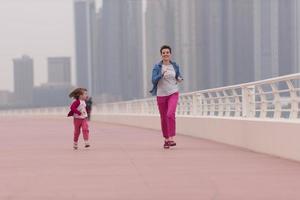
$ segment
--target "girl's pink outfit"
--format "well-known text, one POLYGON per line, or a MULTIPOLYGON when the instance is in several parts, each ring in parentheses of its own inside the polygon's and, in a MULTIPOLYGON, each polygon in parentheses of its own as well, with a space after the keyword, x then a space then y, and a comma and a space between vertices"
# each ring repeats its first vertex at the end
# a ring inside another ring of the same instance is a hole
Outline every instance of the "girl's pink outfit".
POLYGON ((74 118, 74 123, 73 121, 74 127, 74 143, 77 143, 80 135, 80 130, 82 129, 84 141, 88 141, 89 139, 89 128, 87 120, 87 114, 88 110, 87 110, 85 101, 77 99, 78 100, 74 100, 70 107, 71 111, 68 114, 68 116, 73 116, 74 118))
POLYGON ((87 121, 87 119, 83 119, 77 118, 74 117, 74 142, 77 143, 80 135, 80 129, 82 129, 84 141, 88 141, 89 139, 89 129, 87 121))

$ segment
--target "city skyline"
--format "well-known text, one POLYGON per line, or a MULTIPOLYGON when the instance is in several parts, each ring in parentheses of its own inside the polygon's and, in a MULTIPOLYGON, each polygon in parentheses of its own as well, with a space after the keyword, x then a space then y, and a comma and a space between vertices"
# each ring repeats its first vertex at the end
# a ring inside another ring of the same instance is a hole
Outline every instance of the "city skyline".
MULTIPOLYGON (((73 0, 62 0, 58 1, 48 0, 38 1, 40 0, 28 0, 24 1, 16 0, 12 0, 8 1, 0 1, 0 26, 2 27, 0 41, 1 46, 0 55, 0 90, 6 90, 13 91, 13 58, 20 57, 25 54, 33 58, 35 62, 34 73, 35 76, 34 85, 37 86, 47 82, 47 58, 50 57, 64 56, 71 57, 74 61, 74 45, 73 8, 73 0)), ((74 84, 74 66, 74 62, 72 62, 72 81, 74 84)))
MULTIPOLYGON (((72 73, 71 78, 72 83, 75 84, 76 80, 75 62, 74 11, 74 0, 28 0, 24 1, 20 0, 11 0, 9 1, 0 1, 0 27, 5 27, 1 32, 0 42, 2 49, 0 52, 0 90, 13 92, 14 85, 13 74, 13 58, 22 56, 23 55, 29 55, 35 60, 34 75, 35 75, 34 86, 40 86, 48 81, 47 67, 47 57, 70 57, 72 62, 71 69, 72 73), (34 29, 39 29, 39 31, 34 31, 34 29), (20 13, 17 15, 14 13, 20 13)), ((102 0, 95 0, 97 8, 102 7, 102 0)))
MULTIPOLYGON (((112 6, 103 6, 103 1, 85 0, 43 1, 31 0, 24 2, 17 0, 1 3, 1 9, 14 9, 15 13, 1 12, 0 17, 4 26, 4 20, 10 23, 5 30, 0 42, 4 44, 0 56, 0 76, 0 90, 6 90, 13 91, 13 75, 12 58, 19 57, 25 54, 33 58, 35 62, 34 73, 34 87, 47 82, 47 57, 71 57, 72 83, 87 87, 92 93, 95 88, 97 95, 106 94, 113 92, 115 96, 119 95, 123 98, 126 93, 122 94, 124 84, 139 85, 141 81, 133 79, 123 79, 124 75, 115 81, 120 83, 113 85, 107 80, 108 88, 100 88, 105 84, 100 80, 101 73, 100 69, 104 69, 111 75, 115 74, 116 78, 129 69, 136 73, 139 69, 140 64, 145 71, 137 73, 148 80, 143 80, 143 90, 150 87, 151 66, 160 59, 158 49, 163 44, 169 44, 174 50, 174 59, 184 68, 186 80, 183 84, 183 91, 189 91, 247 82, 295 72, 299 71, 299 30, 300 7, 296 0, 290 0, 283 2, 276 0, 271 2, 249 1, 241 1, 237 2, 230 0, 223 1, 219 0, 213 2, 208 0, 198 1, 192 0, 188 2, 176 0, 147 1, 148 7, 145 13, 143 24, 146 33, 140 43, 142 32, 140 28, 142 23, 139 19, 142 15, 137 12, 145 9, 144 1, 104 1, 116 4, 112 6), (85 20, 80 13, 77 18, 74 12, 76 9, 75 2, 95 2, 85 20), (88 35, 86 48, 79 46, 76 51, 81 50, 75 54, 75 35, 81 32, 88 35), (79 57, 87 52, 86 61, 81 64, 81 71, 75 67, 79 57), (76 23, 80 20, 84 23, 90 21, 88 25, 76 27, 76 23), (134 63, 135 57, 143 57, 143 61, 134 63), (59 7, 63 8, 53 16, 53 10, 59 7), (81 83, 80 78, 88 80, 88 84, 81 83), (137 53, 142 51, 138 48, 146 49, 142 56, 137 53), (87 77, 80 76, 88 70, 87 77), (103 68, 112 64, 112 69, 103 68), (134 4, 144 4, 135 8, 134 4), (69 22, 65 27, 64 20, 69 22), (38 20, 34 15, 41 16, 38 20), (114 43, 113 49, 108 48, 114 43), (37 26, 40 22, 44 26, 37 26), (134 51, 132 47, 138 47, 134 51), (32 10, 28 9, 37 6, 32 10), (144 67, 142 63, 147 63, 144 67), (89 31, 86 27, 90 27, 89 31)), ((128 98, 137 96, 129 94, 128 98)), ((131 77, 129 73, 125 76, 131 77)))

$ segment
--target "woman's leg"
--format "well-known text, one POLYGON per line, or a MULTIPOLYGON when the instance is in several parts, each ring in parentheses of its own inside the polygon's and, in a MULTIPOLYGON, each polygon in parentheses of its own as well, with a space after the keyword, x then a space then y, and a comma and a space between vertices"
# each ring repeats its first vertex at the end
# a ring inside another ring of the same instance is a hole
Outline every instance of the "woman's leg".
POLYGON ((176 132, 176 110, 179 96, 178 92, 169 96, 168 101, 167 119, 168 133, 171 138, 175 136, 176 132))
POLYGON ((157 102, 159 110, 161 122, 161 125, 163 136, 167 141, 169 138, 167 122, 167 116, 168 104, 167 97, 157 97, 157 102))

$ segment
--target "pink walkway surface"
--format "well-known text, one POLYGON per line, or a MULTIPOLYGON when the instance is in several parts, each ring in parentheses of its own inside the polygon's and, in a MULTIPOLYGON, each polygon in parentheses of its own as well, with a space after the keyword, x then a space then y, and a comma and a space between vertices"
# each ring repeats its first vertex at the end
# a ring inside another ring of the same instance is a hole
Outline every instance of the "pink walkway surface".
POLYGON ((300 200, 300 163, 260 154, 229 146, 195 138, 181 136, 177 137, 178 147, 170 150, 162 150, 162 140, 159 132, 150 130, 94 122, 90 123, 91 131, 91 149, 87 150, 83 148, 82 136, 79 151, 72 150, 72 119, 51 120, 41 119, 17 119, 0 119, 0 200, 140 200, 300 200))

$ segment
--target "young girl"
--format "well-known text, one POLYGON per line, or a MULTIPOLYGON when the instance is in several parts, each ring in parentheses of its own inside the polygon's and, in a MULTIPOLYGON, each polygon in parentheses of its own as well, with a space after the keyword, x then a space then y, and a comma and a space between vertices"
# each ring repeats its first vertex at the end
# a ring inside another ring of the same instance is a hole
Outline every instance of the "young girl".
POLYGON ((85 101, 86 101, 88 97, 87 93, 87 89, 83 88, 77 88, 69 94, 69 98, 75 98, 70 107, 70 112, 68 113, 68 117, 73 115, 74 119, 74 143, 73 147, 76 151, 78 148, 78 141, 80 133, 80 129, 82 129, 84 141, 85 141, 85 148, 91 147, 88 141, 89 139, 89 129, 87 120, 88 114, 88 109, 87 109, 85 101))

